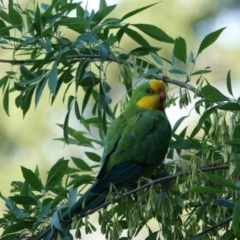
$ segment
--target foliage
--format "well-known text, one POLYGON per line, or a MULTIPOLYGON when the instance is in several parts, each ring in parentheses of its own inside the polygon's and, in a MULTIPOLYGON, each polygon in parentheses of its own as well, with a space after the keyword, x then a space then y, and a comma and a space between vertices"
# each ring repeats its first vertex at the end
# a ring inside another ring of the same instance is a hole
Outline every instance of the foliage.
MULTIPOLYGON (((23 9, 11 0, 6 8, 2 3, 0 11, 0 48, 12 50, 13 60, 0 59, 0 61, 18 66, 0 79, 0 85, 3 95, 3 108, 9 116, 9 99, 13 91, 18 93, 15 102, 25 115, 32 104, 37 107, 44 91, 49 91, 51 105, 56 99, 61 97, 66 105, 66 116, 63 124, 58 126, 63 129, 63 142, 90 148, 85 154, 91 160, 89 164, 77 157, 71 157, 75 167, 68 166, 69 160, 61 159, 49 170, 46 183, 42 182, 37 166, 35 171, 22 167, 24 182, 12 181, 12 196, 6 197, 0 195, 8 209, 0 221, 0 226, 4 229, 1 239, 35 239, 51 223, 57 231, 51 231, 44 239, 49 239, 56 233, 61 239, 61 233, 71 228, 76 230, 76 237, 80 238, 83 231, 90 233, 97 230, 89 220, 87 215, 99 210, 98 218, 102 233, 109 239, 133 239, 145 225, 149 231, 148 239, 185 239, 213 239, 234 239, 240 237, 239 227, 240 191, 239 177, 240 173, 240 125, 239 121, 240 97, 234 97, 231 85, 231 72, 227 72, 226 85, 229 94, 226 96, 206 79, 206 74, 212 71, 209 67, 195 70, 199 54, 215 42, 224 29, 220 29, 205 36, 201 42, 196 54, 188 50, 186 40, 181 37, 174 39, 157 26, 141 23, 135 24, 127 23, 128 18, 156 4, 149 5, 125 14, 121 19, 108 16, 117 6, 107 6, 105 0, 100 0, 99 11, 90 13, 77 2, 53 0, 51 4, 43 4, 33 3, 32 8, 23 9), (178 104, 180 108, 189 106, 194 97, 194 110, 200 115, 196 125, 190 133, 186 126, 182 131, 177 131, 188 116, 181 116, 174 126, 172 139, 164 170, 169 176, 163 177, 162 169, 156 172, 156 181, 146 184, 146 179, 141 180, 136 191, 125 190, 116 196, 109 193, 108 202, 84 216, 75 216, 67 222, 61 222, 61 214, 74 204, 88 184, 92 183, 101 158, 94 150, 103 144, 108 125, 124 107, 125 103, 131 95, 133 87, 143 78, 156 78, 179 87, 179 95, 169 90, 167 107, 178 104), (119 78, 126 90, 126 96, 112 108, 109 94, 114 83, 110 83, 106 70, 114 64, 118 64, 120 71, 119 78), (122 40, 127 35, 140 46, 126 53, 120 46, 122 40), (84 131, 75 130, 68 125, 70 112, 74 112, 80 123, 85 127, 84 131), (169 59, 158 54, 164 44, 171 44, 173 56, 169 59), (148 223, 153 217, 159 222, 159 229, 153 233, 148 223), (75 40, 71 40, 64 35, 66 28, 76 34, 75 40), (157 46, 151 46, 148 41, 151 37, 158 42, 157 46), (91 111, 90 116, 84 113, 87 108, 91 111), (127 236, 122 235, 124 229, 127 236), (92 107, 90 100, 94 102, 92 107)), ((70 232, 67 239, 72 239, 70 232)))

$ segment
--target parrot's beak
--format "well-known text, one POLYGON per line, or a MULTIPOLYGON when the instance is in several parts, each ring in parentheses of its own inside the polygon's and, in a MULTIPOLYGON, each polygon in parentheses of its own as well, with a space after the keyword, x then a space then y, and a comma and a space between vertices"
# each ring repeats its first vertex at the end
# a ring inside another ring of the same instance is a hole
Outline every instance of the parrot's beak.
POLYGON ((166 94, 164 90, 160 90, 158 93, 160 100, 164 102, 166 101, 166 94))

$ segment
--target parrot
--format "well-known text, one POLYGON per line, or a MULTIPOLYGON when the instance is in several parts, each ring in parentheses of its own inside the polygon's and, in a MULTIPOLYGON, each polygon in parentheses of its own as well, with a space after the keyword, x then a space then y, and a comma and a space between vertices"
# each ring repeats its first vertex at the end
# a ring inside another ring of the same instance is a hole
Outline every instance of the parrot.
MULTIPOLYGON (((100 168, 93 184, 76 202, 70 209, 63 214, 62 219, 67 220, 76 214, 80 216, 104 203, 109 192, 111 184, 118 190, 120 190, 130 184, 137 181, 141 177, 150 178, 153 173, 163 162, 167 153, 172 133, 171 126, 165 112, 164 106, 166 99, 165 84, 159 80, 153 79, 143 81, 134 91, 122 114, 111 123, 107 131, 103 152, 100 164, 100 168)), ((53 226, 48 228, 36 239, 40 240, 51 231, 53 235, 53 226)))

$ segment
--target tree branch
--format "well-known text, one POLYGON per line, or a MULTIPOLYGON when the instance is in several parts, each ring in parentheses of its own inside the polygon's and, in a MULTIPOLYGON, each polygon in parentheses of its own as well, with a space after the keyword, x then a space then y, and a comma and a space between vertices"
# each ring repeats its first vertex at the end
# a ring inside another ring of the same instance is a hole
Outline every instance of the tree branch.
MULTIPOLYGON (((113 203, 119 202, 122 199, 126 197, 134 194, 141 190, 142 190, 149 187, 154 184, 166 182, 169 182, 178 178, 179 178, 193 174, 191 170, 188 171, 184 172, 182 172, 172 175, 168 176, 158 179, 151 181, 148 183, 144 185, 130 191, 126 193, 121 196, 114 198, 110 201, 106 202, 103 204, 93 209, 92 209, 85 213, 78 217, 80 217, 81 218, 90 215, 95 212, 101 209, 102 208, 104 208, 113 203)), ((201 172, 208 172, 226 169, 230 169, 228 165, 222 165, 220 166, 207 167, 199 168, 198 171, 201 172)))
POLYGON ((208 228, 201 232, 190 238, 189 240, 193 240, 196 239, 196 238, 204 235, 211 231, 215 231, 217 228, 222 227, 232 221, 232 216, 231 216, 227 218, 221 222, 220 222, 217 224, 213 226, 208 228))
MULTIPOLYGON (((192 172, 190 169, 189 171, 177 173, 177 174, 172 175, 158 179, 152 181, 142 186, 130 191, 126 193, 121 196, 114 198, 110 201, 106 202, 95 208, 90 210, 83 214, 79 216, 78 217, 78 218, 82 218, 87 216, 101 209, 102 208, 104 208, 113 203, 115 203, 126 197, 136 193, 137 192, 145 188, 147 188, 154 184, 165 182, 169 182, 178 178, 186 176, 192 174, 192 172)), ((215 166, 199 168, 198 171, 201 172, 208 172, 226 169, 230 169, 228 165, 222 165, 220 166, 215 166)), ((44 237, 51 231, 51 227, 49 226, 40 236, 35 239, 39 240, 42 239, 44 237)), ((69 221, 71 217, 69 215, 69 221)))
MULTIPOLYGON (((189 84, 185 82, 180 81, 161 75, 155 74, 150 75, 154 78, 165 82, 176 85, 189 90, 195 93, 198 93, 201 97, 201 94, 198 89, 189 84)), ((30 65, 34 64, 38 62, 41 62, 45 59, 37 59, 17 60, 12 60, 0 59, 0 62, 12 64, 10 65, 20 65, 24 64, 26 65, 30 65)), ((103 61, 100 55, 95 55, 83 54, 81 55, 77 55, 65 56, 64 59, 68 60, 72 60, 89 59, 97 61, 103 61)), ((111 56, 110 55, 106 61, 110 61, 115 62, 122 65, 129 65, 133 68, 133 64, 124 60, 111 56)), ((54 61, 58 59, 58 57, 53 57, 48 60, 49 61, 54 61)), ((139 66, 138 65, 138 69, 142 71, 145 69, 139 66)))

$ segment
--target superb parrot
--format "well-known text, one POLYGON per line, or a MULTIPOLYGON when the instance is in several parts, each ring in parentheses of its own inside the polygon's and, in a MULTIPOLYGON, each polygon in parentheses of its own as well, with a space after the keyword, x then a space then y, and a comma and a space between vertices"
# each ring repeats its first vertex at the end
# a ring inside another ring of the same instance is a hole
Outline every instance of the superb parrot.
MULTIPOLYGON (((112 122, 107 132, 101 163, 100 169, 94 183, 70 209, 62 217, 63 220, 67 220, 75 214, 81 215, 105 202, 111 183, 119 190, 128 184, 136 181, 141 177, 150 177, 159 165, 163 162, 168 149, 171 136, 171 127, 165 112, 164 104, 166 99, 165 87, 162 81, 156 80, 145 81, 136 88, 123 113, 116 119, 112 122)), ((51 231, 50 226, 40 237, 40 239, 51 231)))

